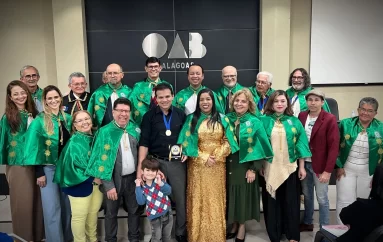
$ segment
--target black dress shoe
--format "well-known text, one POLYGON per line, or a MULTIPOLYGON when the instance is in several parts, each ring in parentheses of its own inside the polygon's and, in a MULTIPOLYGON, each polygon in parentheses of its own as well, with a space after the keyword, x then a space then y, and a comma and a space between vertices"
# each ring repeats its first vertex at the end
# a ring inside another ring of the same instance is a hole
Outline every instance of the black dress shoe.
POLYGON ((237 233, 238 232, 233 232, 235 233, 227 233, 226 238, 226 240, 232 239, 236 237, 237 233))
POLYGON ((176 236, 176 241, 179 242, 187 242, 187 240, 186 236, 176 236))
POLYGON ((235 242, 244 242, 245 240, 246 239, 241 239, 237 238, 236 237, 235 242))

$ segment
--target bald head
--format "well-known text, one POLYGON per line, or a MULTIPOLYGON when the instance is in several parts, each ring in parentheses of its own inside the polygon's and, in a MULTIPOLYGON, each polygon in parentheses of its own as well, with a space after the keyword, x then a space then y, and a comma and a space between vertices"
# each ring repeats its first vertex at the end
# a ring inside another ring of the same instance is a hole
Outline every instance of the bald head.
POLYGON ((118 64, 113 63, 113 64, 108 65, 108 66, 106 70, 107 77, 109 82, 113 85, 120 85, 122 79, 124 75, 122 67, 118 64))
POLYGON ((223 83, 226 87, 231 88, 235 86, 237 82, 237 71, 235 67, 231 66, 227 66, 222 69, 222 77, 223 83))

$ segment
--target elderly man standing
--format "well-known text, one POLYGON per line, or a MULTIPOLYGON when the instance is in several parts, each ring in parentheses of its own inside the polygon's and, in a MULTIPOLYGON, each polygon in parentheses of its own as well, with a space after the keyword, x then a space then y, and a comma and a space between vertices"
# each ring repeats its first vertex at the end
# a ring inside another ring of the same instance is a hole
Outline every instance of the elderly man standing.
POLYGON ((143 116, 146 112, 152 108, 157 106, 157 102, 155 94, 154 89, 157 85, 161 83, 165 83, 170 84, 164 80, 161 80, 159 76, 162 69, 161 63, 159 59, 155 57, 149 57, 146 61, 145 70, 148 74, 147 78, 140 81, 135 84, 129 98, 132 102, 133 108, 132 113, 132 117, 139 126, 142 121, 143 116))
POLYGON ((63 106, 64 112, 65 112, 71 115, 76 112, 82 110, 87 110, 90 97, 90 93, 86 92, 87 83, 85 77, 82 73, 78 72, 73 72, 69 77, 69 82, 68 86, 71 90, 68 95, 64 96, 63 99, 63 106))
POLYGON ((117 242, 117 232, 118 228, 117 217, 121 200, 127 209, 128 215, 128 240, 131 242, 139 242, 140 233, 139 230, 140 214, 141 210, 136 200, 135 193, 135 183, 137 167, 138 164, 137 159, 138 143, 140 134, 140 130, 135 123, 130 121, 132 103, 127 98, 118 98, 113 105, 113 121, 99 129, 95 135, 94 141, 87 169, 85 173, 90 176, 102 179, 102 184, 99 189, 107 196, 105 206, 105 242, 117 242))
POLYGON ((222 107, 224 108, 226 114, 230 112, 230 100, 233 94, 244 88, 238 83, 237 82, 237 71, 235 67, 231 66, 227 66, 222 69, 222 75, 223 85, 217 90, 216 91, 217 95, 222 107))
POLYGON ((117 64, 111 64, 107 67, 106 71, 108 79, 108 83, 106 83, 98 88, 92 95, 89 102, 88 106, 88 110, 92 117, 94 121, 94 125, 99 128, 109 123, 113 120, 112 109, 115 100, 120 97, 128 98, 131 92, 131 88, 126 85, 123 85, 121 81, 124 76, 123 70, 121 66, 117 64))
MULTIPOLYGON (((290 99, 292 107, 294 114, 294 116, 298 117, 299 113, 303 111, 307 111, 308 109, 305 97, 312 89, 310 76, 307 71, 303 68, 295 68, 290 75, 289 80, 289 84, 290 88, 285 91, 290 99)), ((322 107, 325 112, 330 112, 330 109, 325 99, 322 107)))
POLYGON ((265 71, 262 71, 257 74, 255 85, 249 88, 252 93, 254 97, 254 101, 257 107, 257 113, 259 113, 259 111, 262 115, 266 104, 269 97, 274 91, 275 90, 271 88, 273 77, 273 75, 269 72, 265 71))
POLYGON ((21 68, 20 73, 20 81, 24 82, 27 86, 30 92, 35 103, 36 107, 39 112, 43 111, 42 100, 42 93, 43 91, 37 84, 40 78, 39 71, 35 67, 30 65, 26 65, 21 68))

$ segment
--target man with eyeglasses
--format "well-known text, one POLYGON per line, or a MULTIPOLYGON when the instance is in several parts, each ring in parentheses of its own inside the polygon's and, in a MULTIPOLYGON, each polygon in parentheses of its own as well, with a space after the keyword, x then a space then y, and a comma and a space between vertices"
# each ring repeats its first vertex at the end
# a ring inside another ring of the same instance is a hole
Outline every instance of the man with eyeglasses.
POLYGON ((110 123, 102 127, 96 132, 93 145, 92 152, 89 159, 88 166, 85 173, 90 176, 101 179, 100 191, 104 193, 105 197, 105 242, 117 242, 118 221, 117 217, 121 202, 126 209, 128 214, 128 240, 131 242, 139 242, 140 236, 140 215, 142 211, 136 200, 135 191, 135 182, 138 162, 137 161, 138 144, 141 131, 135 123, 130 120, 132 103, 126 98, 118 98, 113 104, 113 112, 112 110, 113 119, 110 123))
MULTIPOLYGON (((199 92, 203 89, 208 88, 201 84, 204 79, 204 70, 202 66, 198 64, 192 64, 187 71, 187 75, 189 83, 189 87, 183 89, 178 92, 173 100, 173 105, 180 109, 184 111, 186 115, 192 114, 196 110, 197 100, 197 96, 199 92)), ((213 92, 215 101, 216 108, 219 113, 224 114, 225 112, 224 108, 221 105, 217 95, 215 92, 213 92)))
POLYGON ((85 77, 82 73, 78 72, 73 72, 69 77, 69 82, 68 86, 71 90, 68 95, 64 96, 63 99, 63 111, 71 115, 72 115, 76 112, 82 110, 87 110, 90 97, 90 93, 86 92, 87 83, 85 77))
POLYGON ((122 79, 124 76, 123 68, 119 65, 114 63, 107 66, 106 73, 108 78, 108 82, 99 87, 92 95, 89 102, 88 107, 88 111, 91 115, 93 119, 93 123, 97 129, 109 123, 113 120, 112 109, 115 100, 120 97, 128 98, 131 92, 131 88, 126 85, 122 84, 122 79))
POLYGON ((129 98, 132 102, 133 107, 132 112, 132 117, 139 126, 142 121, 143 116, 146 112, 152 108, 157 106, 157 102, 155 94, 154 89, 157 85, 161 83, 165 83, 170 84, 164 80, 161 80, 159 76, 162 69, 161 63, 159 59, 155 57, 150 57, 146 60, 145 69, 146 73, 147 71, 148 76, 144 79, 137 82, 134 86, 129 98))
POLYGON ((43 111, 42 98, 42 93, 43 91, 37 84, 40 78, 39 72, 38 71, 35 67, 30 65, 26 65, 21 68, 20 73, 20 81, 24 82, 27 86, 30 92, 35 103, 36 107, 39 112, 43 111))
POLYGON ((244 88, 237 81, 237 71, 235 67, 231 66, 227 66, 222 69, 222 75, 223 85, 217 90, 216 91, 217 95, 222 107, 224 108, 226 114, 230 112, 230 100, 233 94, 244 88))
MULTIPOLYGON (((297 68, 292 71, 289 77, 289 84, 290 88, 285 91, 290 99, 290 100, 294 114, 294 116, 298 117, 299 113, 303 111, 307 111, 308 109, 305 97, 308 93, 312 90, 310 77, 307 71, 303 68, 297 68)), ((330 109, 325 99, 322 107, 326 112, 330 112, 330 109)))
POLYGON ((267 102, 270 96, 275 90, 271 88, 273 77, 271 73, 266 71, 262 71, 257 74, 256 78, 255 85, 249 88, 249 89, 252 93, 254 98, 254 101, 257 107, 257 114, 258 114, 262 115, 267 102))

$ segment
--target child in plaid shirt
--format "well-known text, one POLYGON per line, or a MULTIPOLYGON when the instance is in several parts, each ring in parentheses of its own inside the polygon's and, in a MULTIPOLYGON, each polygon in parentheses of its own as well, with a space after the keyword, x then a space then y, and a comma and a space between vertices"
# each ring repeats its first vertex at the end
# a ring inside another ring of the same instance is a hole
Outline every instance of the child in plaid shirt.
POLYGON ((152 235, 151 242, 171 242, 171 234, 173 223, 173 217, 171 213, 171 205, 168 196, 171 192, 171 187, 166 182, 162 181, 160 175, 158 174, 159 166, 159 162, 154 159, 146 159, 142 161, 143 178, 145 179, 144 183, 141 179, 136 179, 136 199, 138 204, 142 205, 146 204, 146 212, 147 216, 150 221, 152 229, 152 235))

